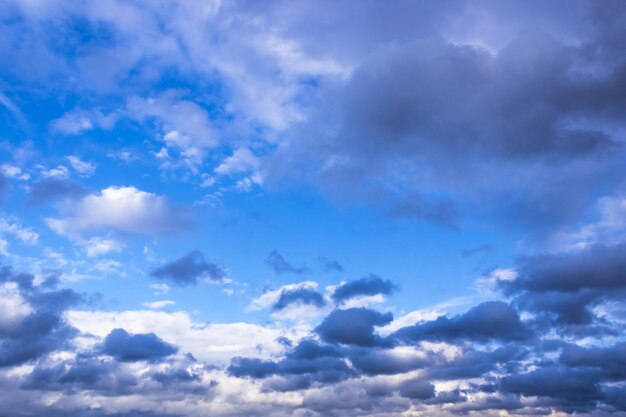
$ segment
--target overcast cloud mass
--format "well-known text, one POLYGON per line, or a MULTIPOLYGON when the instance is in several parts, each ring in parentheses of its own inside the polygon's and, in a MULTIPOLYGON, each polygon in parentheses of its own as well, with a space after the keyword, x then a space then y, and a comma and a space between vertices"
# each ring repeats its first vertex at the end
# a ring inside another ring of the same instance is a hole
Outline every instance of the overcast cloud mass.
POLYGON ((8 0, 0 2, 0 417, 160 417, 354 417, 539 416, 626 417, 626 2, 618 0, 478 1, 339 1, 8 0))

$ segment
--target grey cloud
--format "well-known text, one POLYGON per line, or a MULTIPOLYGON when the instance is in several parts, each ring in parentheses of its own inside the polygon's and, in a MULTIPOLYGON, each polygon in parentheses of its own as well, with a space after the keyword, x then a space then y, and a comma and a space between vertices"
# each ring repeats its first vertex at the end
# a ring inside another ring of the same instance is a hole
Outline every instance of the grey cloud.
POLYGON ((326 303, 326 302, 321 294, 314 290, 306 288, 297 288, 299 289, 287 290, 283 290, 275 304, 272 306, 273 310, 278 311, 282 310, 292 304, 301 304, 312 305, 316 307, 323 307, 326 303))
POLYGON ((391 313, 382 313, 364 308, 352 308, 343 310, 339 309, 332 311, 315 330, 322 340, 329 343, 336 343, 349 345, 368 346, 387 345, 390 343, 373 332, 375 326, 383 326, 391 322, 393 318, 391 313))
POLYGON ((273 249, 270 253, 266 259, 267 264, 278 274, 289 273, 300 275, 304 274, 308 272, 308 268, 304 266, 294 266, 290 263, 286 261, 284 257, 277 251, 273 249))
POLYGON ((57 201, 63 199, 77 199, 87 194, 87 190, 81 185, 70 180, 51 177, 52 178, 45 178, 33 184, 28 196, 27 205, 31 206, 35 206, 57 201))
POLYGON ((390 281, 384 279, 372 274, 357 280, 351 281, 341 285, 335 289, 332 298, 337 302, 342 302, 352 298, 360 296, 389 295, 398 288, 390 281))
POLYGON ((494 301, 483 303, 464 314, 450 318, 443 316, 433 321, 418 324, 400 329, 392 337, 406 341, 434 340, 443 341, 451 341, 461 339, 466 339, 475 341, 504 340, 519 341, 528 339, 533 336, 532 331, 521 321, 517 312, 510 306, 502 302, 494 301))
POLYGON ((153 333, 139 334, 130 334, 123 329, 118 328, 111 331, 104 340, 100 349, 101 353, 112 356, 117 360, 123 362, 146 361, 152 362, 161 360, 176 353, 179 350, 174 346, 162 340, 153 333))
POLYGON ((324 272, 344 272, 344 267, 336 260, 331 259, 324 257, 319 257, 317 260, 318 262, 321 266, 324 272))
POLYGON ((64 313, 69 307, 77 304, 82 301, 82 297, 70 289, 57 289, 53 286, 34 286, 34 276, 26 273, 15 273, 11 267, 3 266, 0 270, 0 282, 17 284, 21 296, 31 305, 33 310, 14 326, 1 329, 0 334, 0 368, 18 365, 28 362, 37 360, 52 352, 68 347, 78 331, 68 324, 64 317, 64 313))
POLYGON ((151 271, 150 275, 155 278, 168 281, 180 286, 193 285, 197 284, 199 280, 206 279, 211 282, 219 283, 224 282, 227 277, 227 272, 222 266, 212 263, 207 262, 200 251, 195 250, 190 252, 178 259, 158 267, 151 271))

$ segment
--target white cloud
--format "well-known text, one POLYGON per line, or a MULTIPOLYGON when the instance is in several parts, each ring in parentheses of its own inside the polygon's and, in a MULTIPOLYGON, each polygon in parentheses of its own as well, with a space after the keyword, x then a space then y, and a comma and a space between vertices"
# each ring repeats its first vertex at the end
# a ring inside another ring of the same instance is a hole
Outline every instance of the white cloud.
POLYGON ((67 157, 67 159, 70 163, 73 169, 80 175, 86 177, 93 175, 96 169, 96 165, 94 163, 83 161, 77 157, 72 155, 67 157))
POLYGON ((260 163, 257 157, 246 147, 240 147, 233 154, 225 159, 215 170, 215 174, 226 175, 251 171, 256 169, 259 167, 260 163))
POLYGON ((7 233, 12 235, 23 243, 30 245, 36 245, 39 240, 39 235, 35 232, 28 228, 25 228, 16 223, 11 223, 4 218, 0 218, 0 232, 7 233))
MULTIPOLYGON (((282 352, 283 347, 276 339, 281 336, 285 336, 294 341, 304 337, 311 328, 304 326, 295 326, 291 328, 273 327, 240 322, 236 323, 195 323, 186 312, 175 312, 171 313, 147 310, 117 312, 101 311, 70 311, 66 313, 70 324, 82 331, 103 338, 114 328, 123 328, 132 333, 141 333, 154 332, 168 342, 176 344, 184 352, 190 352, 198 359, 216 364, 227 364, 232 357, 239 356, 269 358, 282 352)), ((90 342, 84 339, 85 344, 90 342)))
POLYGON ((46 218, 46 224, 58 234, 73 238, 80 238, 81 233, 85 231, 104 228, 126 233, 155 234, 178 231, 186 224, 187 220, 186 212, 172 208, 167 202, 165 198, 154 194, 142 191, 134 187, 118 187, 113 186, 102 189, 100 193, 87 196, 71 205, 67 216, 60 218, 46 218))
POLYGON ((110 130, 115 124, 119 115, 112 113, 106 115, 98 110, 88 110, 75 109, 64 114, 58 119, 53 120, 50 124, 53 131, 63 134, 70 135, 75 135, 97 128, 108 130, 110 130))
POLYGON ((101 238, 97 237, 94 237, 85 242, 84 246, 88 256, 92 257, 107 254, 111 252, 120 252, 123 247, 120 243, 114 240, 101 238))
POLYGON ((42 175, 45 177, 63 178, 67 178, 69 174, 68 168, 64 166, 60 165, 59 166, 49 169, 42 171, 42 175))
POLYGON ((157 295, 163 295, 169 293, 171 289, 171 287, 166 284, 162 283, 156 283, 158 284, 154 284, 150 285, 150 288, 154 290, 154 294, 157 295))
POLYGON ((599 199, 596 208, 598 215, 598 220, 594 222, 584 225, 574 232, 563 232, 556 234, 553 238, 553 242, 557 249, 568 251, 584 249, 596 243, 601 242, 604 244, 614 244, 626 241, 626 197, 620 196, 606 197, 599 199))
POLYGON ((33 310, 26 300, 23 299, 14 285, 6 284, 0 286, 0 334, 6 333, 20 324, 24 318, 33 312, 33 310))
POLYGON ((257 172, 252 175, 252 176, 241 179, 236 182, 235 188, 240 191, 248 192, 252 189, 254 185, 263 185, 263 177, 261 173, 257 172))
POLYGON ((8 177, 14 177, 20 174, 22 170, 18 167, 8 164, 1 164, 0 168, 3 174, 8 177))
POLYGON ((8 242, 5 240, 1 238, 0 239, 0 255, 8 256, 8 242))
POLYGON ((478 278, 475 283, 475 286, 478 291, 484 294, 492 294, 497 291, 497 287, 500 282, 513 281, 519 276, 516 270, 509 268, 496 268, 486 275, 478 278))
MULTIPOLYGON (((159 96, 147 98, 131 97, 127 103, 127 110, 130 117, 140 121, 151 119, 157 120, 163 132, 162 139, 169 148, 180 151, 183 163, 194 170, 201 164, 205 156, 205 150, 214 147, 218 144, 218 136, 212 125, 207 111, 194 102, 181 99, 179 92, 171 90, 159 96)), ((156 156, 163 161, 171 156, 163 149, 156 156)))
POLYGON ((162 301, 146 302, 142 305, 148 308, 157 310, 175 304, 175 302, 171 300, 160 300, 162 301))

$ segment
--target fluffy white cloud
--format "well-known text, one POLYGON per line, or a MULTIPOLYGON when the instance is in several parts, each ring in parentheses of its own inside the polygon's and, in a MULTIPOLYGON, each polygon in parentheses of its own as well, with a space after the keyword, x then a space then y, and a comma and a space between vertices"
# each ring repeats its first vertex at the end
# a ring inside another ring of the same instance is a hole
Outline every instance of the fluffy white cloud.
POLYGON ((168 204, 165 198, 133 187, 120 187, 110 186, 99 193, 87 196, 70 206, 67 215, 61 218, 47 218, 46 222, 50 228, 59 234, 73 238, 79 238, 82 232, 97 229, 112 229, 119 232, 126 233, 155 234, 179 231, 188 222, 187 213, 183 210, 176 210, 168 204))

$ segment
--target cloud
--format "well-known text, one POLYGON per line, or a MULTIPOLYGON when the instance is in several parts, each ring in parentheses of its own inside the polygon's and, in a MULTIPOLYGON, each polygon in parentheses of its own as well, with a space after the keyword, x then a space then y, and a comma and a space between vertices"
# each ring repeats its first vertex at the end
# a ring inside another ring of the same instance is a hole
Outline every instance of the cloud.
POLYGON ((216 264, 207 262, 200 251, 194 250, 178 259, 156 268, 150 272, 150 276, 163 280, 167 280, 174 284, 181 286, 192 285, 197 284, 199 280, 203 280, 213 283, 223 283, 228 281, 227 273, 224 268, 216 264))
POLYGON ((321 267, 324 272, 337 272, 339 273, 344 272, 344 268, 338 261, 324 257, 319 257, 317 260, 321 267))
POLYGON ((91 162, 84 161, 76 156, 72 155, 67 157, 67 159, 70 163, 72 167, 80 176, 87 177, 93 175, 96 169, 96 165, 91 162))
POLYGON ((253 171, 259 167, 260 163, 257 157, 247 147, 237 148, 232 155, 228 157, 214 170, 216 174, 225 175, 230 175, 238 173, 253 171))
POLYGON ((335 310, 328 315, 316 329, 316 332, 323 341, 330 343, 337 343, 350 345, 367 346, 383 345, 387 343, 384 339, 374 333, 374 326, 383 326, 391 322, 393 318, 390 312, 385 314, 363 308, 354 308, 345 310, 335 310))
POLYGON ((119 187, 111 186, 102 190, 97 194, 91 194, 71 204, 66 216, 62 218, 47 218, 46 223, 52 230, 61 235, 75 238, 84 232, 105 229, 111 229, 118 232, 154 235, 179 232, 185 229, 189 221, 187 212, 170 206, 164 197, 143 191, 133 187, 119 187))
POLYGON ((66 179, 55 177, 49 177, 40 180, 33 184, 28 196, 27 205, 32 206, 37 206, 60 200, 69 199, 77 199, 87 194, 87 190, 81 185, 75 182, 66 179))
POLYGON ((289 273, 300 275, 305 274, 309 269, 303 266, 296 267, 286 261, 284 257, 277 251, 273 250, 266 259, 267 264, 278 274, 289 273))
POLYGON ((443 316, 433 321, 418 324, 400 329, 393 336, 401 340, 410 341, 428 340, 449 341, 459 339, 466 339, 478 342, 491 340, 516 341, 524 340, 533 336, 532 331, 521 321, 517 312, 510 306, 503 302, 491 301, 480 304, 464 314, 450 318, 443 316))
POLYGON ((66 322, 64 314, 67 309, 81 301, 81 297, 73 291, 68 289, 55 289, 55 280, 37 284, 33 275, 25 273, 16 273, 11 267, 3 266, 0 270, 0 285, 4 292, 2 306, 8 314, 4 316, 0 330, 0 368, 19 365, 38 360, 53 352, 69 347, 71 342, 78 331, 66 322))
POLYGON ((61 117, 50 122, 50 127, 55 132, 66 135, 77 135, 97 128, 107 130, 111 130, 116 123, 118 118, 116 113, 105 114, 98 110, 86 110, 76 109, 63 114, 61 117))
POLYGON ((88 240, 85 244, 86 251, 88 256, 92 257, 107 254, 111 252, 120 252, 122 249, 122 245, 114 240, 95 237, 88 240))
POLYGON ((162 301, 147 302, 142 304, 146 307, 157 310, 175 304, 175 302, 171 300, 160 300, 162 301))
POLYGON ((176 347, 158 338, 154 333, 140 334, 130 334, 123 329, 118 328, 113 330, 106 337, 102 343, 101 352, 114 357, 119 361, 125 362, 144 361, 158 361, 168 356, 175 354, 178 350, 176 347))
POLYGON ((282 310, 292 304, 309 304, 318 307, 323 307, 326 303, 322 295, 316 291, 306 288, 299 288, 297 289, 286 289, 282 290, 278 299, 272 308, 276 311, 282 310))
POLYGON ((335 301, 340 303, 355 297, 365 296, 386 295, 390 295, 396 288, 394 284, 389 280, 385 280, 375 275, 370 275, 360 279, 348 282, 337 287, 332 296, 335 301))

